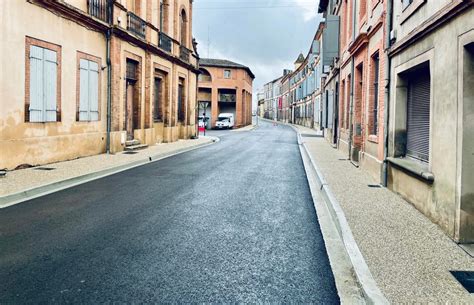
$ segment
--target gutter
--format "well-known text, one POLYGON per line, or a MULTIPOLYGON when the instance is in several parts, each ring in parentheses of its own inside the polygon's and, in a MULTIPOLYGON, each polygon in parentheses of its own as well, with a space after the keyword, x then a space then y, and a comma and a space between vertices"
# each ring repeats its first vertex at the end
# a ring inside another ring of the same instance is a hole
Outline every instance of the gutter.
POLYGON ((387 4, 385 20, 385 79, 384 104, 384 129, 383 160, 381 178, 383 187, 388 187, 388 160, 389 138, 390 100, 390 77, 391 63, 389 54, 390 44, 390 34, 392 27, 392 16, 393 0, 388 0, 387 4))
POLYGON ((111 130, 111 87, 112 77, 111 72, 112 74, 111 57, 111 45, 112 27, 111 29, 113 19, 112 15, 113 11, 112 7, 113 3, 112 1, 108 1, 107 6, 108 22, 110 26, 107 30, 105 36, 106 34, 106 53, 107 75, 107 111, 106 144, 106 150, 107 154, 110 154, 111 130))
MULTIPOLYGON (((353 126, 353 118, 354 96, 354 78, 355 80, 354 71, 354 57, 352 54, 351 59, 351 82, 350 87, 351 85, 350 96, 350 105, 349 126, 349 136, 348 143, 349 147, 348 152, 348 160, 352 160, 352 148, 353 126)), ((355 13, 355 9, 354 9, 353 8, 352 24, 352 38, 353 42, 355 39, 355 17, 356 19, 355 13)), ((352 0, 352 8, 356 7, 355 6, 355 0, 352 0)))

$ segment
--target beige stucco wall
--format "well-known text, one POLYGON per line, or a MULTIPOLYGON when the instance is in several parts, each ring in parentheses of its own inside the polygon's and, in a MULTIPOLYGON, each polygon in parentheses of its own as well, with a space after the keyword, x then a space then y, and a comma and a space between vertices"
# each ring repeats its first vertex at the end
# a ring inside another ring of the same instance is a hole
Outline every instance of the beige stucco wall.
POLYGON ((106 112, 106 71, 101 71, 100 76, 101 83, 100 94, 100 122, 76 122, 76 96, 77 50, 101 58, 102 66, 105 66, 105 39, 102 34, 87 29, 69 20, 64 19, 40 7, 24 1, 0 1, 0 11, 9 13, 2 15, 0 27, 2 34, 2 42, 0 46, 0 53, 2 57, 2 69, 0 73, 1 98, 0 103, 0 168, 13 168, 20 164, 41 164, 96 154, 105 151, 106 112), (41 123, 25 123, 24 115, 25 103, 25 36, 60 45, 62 58, 61 67, 61 122, 41 123))
MULTIPOLYGON (((393 167, 389 170, 389 187, 412 203, 421 211, 442 227, 452 238, 459 240, 459 228, 464 226, 459 221, 459 199, 457 195, 461 182, 459 178, 461 174, 458 164, 459 147, 456 143, 458 132, 462 131, 462 118, 457 111, 463 102, 459 99, 458 82, 463 73, 458 69, 459 55, 459 46, 458 41, 462 34, 473 30, 474 10, 469 10, 444 25, 392 58, 391 85, 389 143, 390 148, 389 155, 394 157, 397 131, 402 127, 403 117, 399 108, 402 92, 398 89, 400 80, 396 74, 414 65, 428 60, 430 64, 431 85, 430 158, 428 169, 434 174, 435 179, 432 185, 424 182, 393 167)), ((471 223, 471 229, 474 217, 473 210, 466 209, 465 216, 471 223)), ((474 242, 474 237, 471 233, 470 241, 474 242)), ((472 137, 467 141, 474 141, 472 137)))

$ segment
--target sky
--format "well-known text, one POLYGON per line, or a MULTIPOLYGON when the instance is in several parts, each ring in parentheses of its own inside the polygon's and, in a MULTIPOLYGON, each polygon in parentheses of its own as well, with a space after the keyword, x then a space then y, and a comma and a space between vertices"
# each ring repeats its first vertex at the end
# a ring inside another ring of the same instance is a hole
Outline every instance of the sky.
POLYGON ((198 51, 201 58, 208 58, 227 59, 248 66, 256 76, 253 86, 255 99, 257 89, 263 89, 264 84, 282 75, 284 69, 293 69, 294 62, 301 51, 306 57, 321 17, 317 12, 318 0, 195 0, 193 7, 193 34, 198 43, 198 51))

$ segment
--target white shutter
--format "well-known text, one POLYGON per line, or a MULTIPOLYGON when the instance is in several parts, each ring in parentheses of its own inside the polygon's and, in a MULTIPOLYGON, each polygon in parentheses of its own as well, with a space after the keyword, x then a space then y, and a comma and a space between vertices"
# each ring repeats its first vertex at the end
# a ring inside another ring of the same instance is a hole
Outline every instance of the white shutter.
POLYGON ((322 98, 323 96, 322 103, 322 125, 323 127, 327 127, 327 119, 326 121, 327 115, 327 95, 328 95, 327 91, 323 93, 322 98))
POLYGON ((99 97, 98 88, 99 76, 98 63, 91 61, 89 61, 89 107, 90 115, 89 119, 92 121, 99 121, 99 107, 98 103, 99 97))
POLYGON ((329 90, 328 95, 328 116, 327 127, 332 129, 333 127, 333 121, 334 97, 334 92, 333 90, 329 90))
POLYGON ((42 48, 35 46, 31 46, 30 51, 30 94, 29 117, 29 122, 43 122, 44 120, 43 78, 43 66, 44 53, 42 48))
POLYGON ((81 58, 80 63, 80 92, 79 115, 79 121, 88 121, 89 119, 89 72, 88 61, 81 58))
POLYGON ((314 118, 315 122, 319 123, 320 121, 320 114, 319 116, 320 108, 320 101, 319 97, 316 97, 315 101, 314 114, 314 118))
POLYGON ((57 55, 55 51, 44 49, 44 86, 45 120, 47 122, 53 122, 57 121, 57 59, 57 55))

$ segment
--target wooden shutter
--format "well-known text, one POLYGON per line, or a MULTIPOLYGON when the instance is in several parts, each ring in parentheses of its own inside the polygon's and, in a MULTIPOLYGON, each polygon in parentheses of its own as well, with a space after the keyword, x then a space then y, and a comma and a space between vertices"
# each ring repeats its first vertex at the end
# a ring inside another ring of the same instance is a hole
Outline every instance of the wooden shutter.
POLYGON ((30 51, 30 89, 29 122, 44 122, 44 96, 43 75, 44 75, 43 68, 44 54, 43 50, 45 49, 35 46, 31 46, 30 51))
POLYGON ((89 77, 89 92, 88 96, 89 100, 89 120, 94 121, 99 121, 99 87, 98 89, 99 81, 99 68, 97 63, 92 61, 88 61, 89 69, 88 73, 89 77))
POLYGON ((80 93, 79 116, 79 121, 89 121, 89 74, 88 61, 84 59, 80 59, 80 93))
POLYGON ((430 127, 430 76, 428 68, 415 72, 415 75, 410 79, 408 88, 407 111, 407 155, 428 162, 429 160, 429 147, 430 141, 429 137, 430 127))
POLYGON ((55 51, 44 49, 44 88, 45 110, 45 122, 53 122, 57 121, 57 59, 57 55, 55 51))

